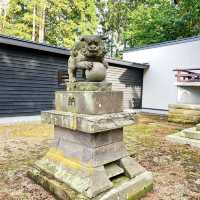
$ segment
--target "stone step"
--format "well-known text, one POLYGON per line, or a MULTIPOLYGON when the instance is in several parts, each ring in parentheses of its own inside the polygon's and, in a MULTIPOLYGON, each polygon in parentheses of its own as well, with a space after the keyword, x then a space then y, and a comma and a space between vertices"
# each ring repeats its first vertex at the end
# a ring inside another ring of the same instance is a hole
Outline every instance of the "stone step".
POLYGON ((120 167, 115 163, 111 163, 104 166, 105 167, 106 173, 109 179, 113 177, 117 176, 124 173, 124 169, 120 167))
POLYGON ((197 127, 191 127, 193 128, 184 129, 182 132, 186 138, 195 139, 200 140, 200 131, 195 128, 197 127))

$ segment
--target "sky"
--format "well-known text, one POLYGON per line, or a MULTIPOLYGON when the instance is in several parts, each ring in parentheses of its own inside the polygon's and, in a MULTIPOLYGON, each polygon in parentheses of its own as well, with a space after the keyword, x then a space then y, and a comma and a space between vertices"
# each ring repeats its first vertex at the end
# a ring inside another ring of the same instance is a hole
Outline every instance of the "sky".
POLYGON ((0 7, 4 8, 5 9, 7 7, 9 0, 0 0, 0 7))

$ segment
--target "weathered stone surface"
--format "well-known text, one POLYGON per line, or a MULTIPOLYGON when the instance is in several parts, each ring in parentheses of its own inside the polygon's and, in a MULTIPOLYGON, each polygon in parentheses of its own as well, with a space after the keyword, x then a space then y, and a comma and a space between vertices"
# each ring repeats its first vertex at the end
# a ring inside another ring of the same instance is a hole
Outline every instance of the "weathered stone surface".
POLYGON ((153 186, 153 180, 152 175, 151 173, 146 171, 146 172, 143 173, 137 176, 133 179, 132 179, 117 187, 112 189, 106 193, 100 198, 97 200, 119 200, 117 199, 124 200, 137 200, 146 195, 146 193, 152 190, 153 186))
POLYGON ((103 192, 109 189, 114 186, 113 185, 112 182, 109 180, 107 175, 103 166, 97 168, 95 168, 94 172, 91 177, 90 182, 89 188, 88 189, 86 193, 86 195, 90 198, 94 197, 103 192))
POLYGON ((66 90, 69 91, 111 91, 112 87, 112 83, 104 82, 68 82, 70 83, 66 83, 66 90))
POLYGON ((120 91, 113 91, 107 92, 97 91, 99 92, 93 91, 80 91, 82 92, 77 91, 73 92, 67 91, 59 91, 55 93, 55 106, 57 111, 74 112, 72 113, 86 114, 95 115, 102 114, 115 113, 122 112, 123 110, 123 93, 120 91))
POLYGON ((184 136, 183 132, 179 132, 171 135, 166 136, 166 139, 171 142, 176 144, 180 144, 189 145, 192 147, 200 148, 200 140, 192 139, 185 137, 184 136))
POLYGON ((180 108, 174 109, 172 108, 168 110, 170 111, 170 112, 174 114, 184 115, 191 116, 189 115, 199 116, 200 115, 200 111, 199 110, 185 109, 180 109, 182 108, 178 109, 180 108))
POLYGON ((54 136, 55 144, 58 144, 60 140, 61 141, 67 141, 71 143, 75 143, 80 145, 92 148, 103 146, 114 143, 123 141, 123 129, 121 128, 108 131, 100 132, 92 134, 89 133, 89 134, 82 132, 78 131, 74 131, 70 129, 55 127, 54 136))
POLYGON ((200 131, 200 124, 197 124, 196 126, 196 130, 199 131, 200 131))
POLYGON ((72 50, 71 56, 70 57, 68 61, 68 66, 69 82, 75 82, 76 80, 76 73, 77 69, 82 69, 85 74, 86 80, 91 81, 97 82, 102 81, 105 79, 106 75, 106 69, 108 68, 108 64, 104 58, 104 57, 106 53, 105 47, 101 37, 96 35, 92 35, 94 36, 82 36, 79 41, 77 41, 72 50))
POLYGON ((64 156, 62 152, 55 149, 51 149, 44 158, 43 158, 35 163, 35 167, 41 171, 45 172, 47 174, 51 177, 53 177, 58 180, 69 186, 76 191, 85 195, 90 198, 97 196, 100 193, 109 189, 113 186, 112 182, 108 179, 106 172, 103 166, 97 167, 93 167, 89 164, 91 163, 86 164, 79 161, 75 159, 70 159, 64 156))
POLYGON ((111 189, 105 192, 104 192, 97 196, 92 198, 89 198, 73 190, 66 184, 64 184, 51 176, 37 169, 34 169, 28 172, 29 176, 37 183, 41 185, 47 190, 54 194, 58 199, 65 200, 71 199, 76 200, 116 200, 120 199, 121 200, 125 200, 130 199, 137 200, 146 195, 146 193, 152 190, 153 186, 153 181, 152 174, 149 172, 145 172, 134 178, 133 179, 124 181, 122 184, 115 186, 111 189))
POLYGON ((172 104, 174 105, 169 105, 169 109, 168 120, 169 121, 177 123, 199 123, 200 121, 200 107, 199 105, 185 104, 172 104))
POLYGON ((117 142, 103 146, 92 148, 80 144, 74 143, 76 142, 66 141, 60 140, 57 149, 61 150, 64 154, 64 156, 68 158, 77 160, 77 161, 89 164, 94 167, 99 166, 118 160, 123 157, 127 156, 128 154, 124 146, 123 142, 117 142))
MULTIPOLYGON (((32 168, 32 169, 28 171, 28 176, 32 179, 38 184, 58 198, 60 200, 70 200, 75 199, 78 195, 78 193, 71 189, 67 186, 66 186, 62 183, 58 181, 53 177, 48 175, 42 171, 36 168, 32 168)), ((88 200, 88 198, 85 198, 81 197, 81 200, 88 200)))
POLYGON ((192 139, 200 140, 200 131, 198 131, 197 132, 196 127, 192 127, 192 128, 185 129, 181 132, 184 134, 184 137, 192 139))
POLYGON ((106 173, 109 179, 113 177, 117 176, 123 173, 124 173, 124 169, 120 167, 115 163, 113 162, 114 163, 110 163, 104 166, 106 171, 106 173))
POLYGON ((93 115, 75 114, 68 112, 64 112, 52 110, 53 111, 45 111, 41 113, 41 118, 43 123, 48 123, 57 126, 74 130, 76 130, 88 133, 92 133, 101 132, 109 130, 121 128, 125 126, 130 125, 134 123, 134 118, 135 112, 125 112, 108 114, 100 115, 93 115))
POLYGON ((192 110, 199 110, 200 112, 200 105, 198 104, 169 104, 168 108, 169 106, 170 110, 171 108, 176 109, 184 109, 189 110, 187 109, 192 110))
POLYGON ((144 172, 145 172, 145 170, 139 163, 135 161, 136 160, 128 156, 127 157, 121 158, 120 161, 120 165, 125 171, 126 175, 130 178, 136 177, 138 175, 144 172))

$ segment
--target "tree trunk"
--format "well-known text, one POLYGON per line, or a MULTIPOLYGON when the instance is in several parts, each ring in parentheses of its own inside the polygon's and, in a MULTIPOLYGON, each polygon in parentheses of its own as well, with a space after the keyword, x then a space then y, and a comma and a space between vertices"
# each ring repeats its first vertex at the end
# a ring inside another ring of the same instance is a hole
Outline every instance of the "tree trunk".
POLYGON ((41 14, 41 19, 39 23, 39 42, 42 43, 44 42, 44 38, 45 28, 45 17, 46 3, 44 3, 41 14))
POLYGON ((36 4, 34 4, 33 11, 33 19, 32 32, 32 41, 36 41, 36 4))
POLYGON ((1 19, 0 26, 0 33, 2 33, 3 27, 3 9, 0 3, 0 21, 1 19))
POLYGON ((0 26, 0 33, 3 33, 6 23, 7 11, 7 7, 3 7, 2 3, 1 5, 0 3, 0 21, 1 19, 0 26))

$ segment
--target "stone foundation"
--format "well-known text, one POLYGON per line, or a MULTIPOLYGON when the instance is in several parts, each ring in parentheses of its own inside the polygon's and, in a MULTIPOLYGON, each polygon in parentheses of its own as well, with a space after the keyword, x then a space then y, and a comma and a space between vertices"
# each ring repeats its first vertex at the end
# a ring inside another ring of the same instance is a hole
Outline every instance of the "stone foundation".
POLYGON ((49 174, 43 171, 39 170, 35 168, 28 172, 28 176, 32 179, 38 184, 45 188, 48 191, 55 195, 58 199, 63 200, 119 200, 117 199, 124 200, 137 200, 145 196, 149 192, 153 189, 153 182, 152 175, 151 173, 146 171, 144 172, 132 179, 130 179, 125 176, 118 176, 112 179, 112 181, 111 181, 113 185, 112 189, 108 190, 107 191, 100 194, 93 198, 89 198, 87 197, 82 193, 77 192, 67 185, 64 184, 54 177, 53 177, 49 174))

